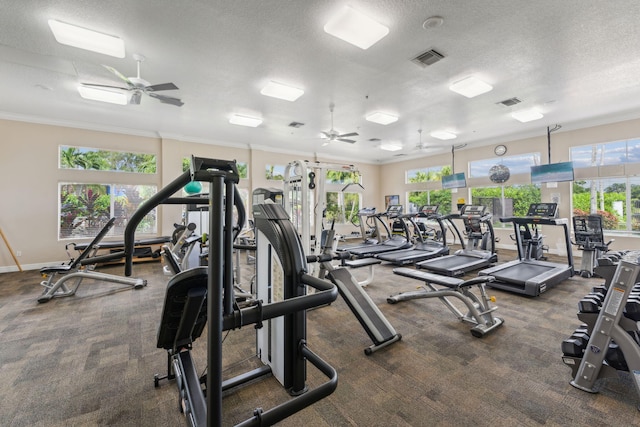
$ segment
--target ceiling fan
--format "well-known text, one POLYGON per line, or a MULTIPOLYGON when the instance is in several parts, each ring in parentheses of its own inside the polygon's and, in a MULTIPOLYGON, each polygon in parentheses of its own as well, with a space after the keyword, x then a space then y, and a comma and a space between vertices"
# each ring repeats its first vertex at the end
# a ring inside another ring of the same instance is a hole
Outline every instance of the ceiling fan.
POLYGON ((84 86, 99 88, 108 88, 124 90, 131 92, 131 96, 129 100, 129 104, 140 104, 143 93, 164 103, 180 107, 184 104, 180 99, 155 93, 159 91, 172 90, 178 90, 178 87, 173 83, 165 83, 152 85, 148 82, 140 77, 140 64, 145 60, 144 56, 137 54, 133 54, 133 58, 137 63, 137 77, 126 77, 114 68, 106 65, 102 65, 126 84, 127 87, 102 84, 84 83, 80 83, 84 86))
POLYGON ((335 105, 332 103, 330 103, 331 125, 331 129, 328 131, 322 131, 323 136, 322 137, 325 141, 322 146, 327 146, 330 142, 339 141, 353 144, 357 141, 347 138, 360 135, 356 132, 354 132, 343 134, 341 134, 333 128, 333 113, 335 105))

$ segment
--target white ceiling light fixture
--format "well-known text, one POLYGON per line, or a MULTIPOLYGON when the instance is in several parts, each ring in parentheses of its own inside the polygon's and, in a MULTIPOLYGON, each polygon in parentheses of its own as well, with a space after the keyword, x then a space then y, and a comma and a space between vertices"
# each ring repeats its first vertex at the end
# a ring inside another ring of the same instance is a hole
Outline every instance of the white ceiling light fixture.
POLYGON ((389 32, 389 28, 379 23, 346 5, 339 13, 329 20, 324 27, 324 31, 334 36, 365 50, 386 36, 389 32))
POLYGON ((256 127, 260 125, 263 121, 262 119, 246 116, 235 114, 230 118, 229 122, 232 124, 250 127, 256 127))
POLYGON ((260 93, 266 96, 268 96, 293 102, 297 100, 301 96, 305 93, 302 89, 297 88, 284 84, 272 81, 269 81, 267 85, 262 89, 260 93))
POLYGON ((451 85, 449 88, 452 91, 462 95, 468 98, 472 98, 481 94, 491 91, 493 88, 491 85, 475 77, 470 76, 451 85))
POLYGON ((387 125, 396 122, 398 119, 398 117, 386 113, 378 112, 374 112, 365 117, 366 120, 372 122, 377 123, 383 125, 387 125))
POLYGON ((442 140, 448 140, 457 138, 457 135, 450 132, 444 131, 434 131, 430 133, 430 137, 436 138, 442 140))
POLYGON ((387 143, 384 143, 380 144, 379 148, 386 151, 398 151, 402 149, 403 148, 401 143, 399 142, 391 142, 387 143))
POLYGON ((540 112, 535 109, 530 109, 526 110, 517 111, 510 114, 515 119, 523 123, 529 122, 531 121, 538 120, 544 117, 540 112))
POLYGON ((80 85, 78 88, 81 97, 85 99, 121 105, 128 105, 128 99, 126 93, 122 92, 115 91, 103 89, 99 89, 80 85))
POLYGON ((51 29, 57 42, 74 47, 87 50, 119 58, 125 58, 125 50, 124 41, 118 37, 109 35, 58 21, 51 19, 47 21, 51 29))

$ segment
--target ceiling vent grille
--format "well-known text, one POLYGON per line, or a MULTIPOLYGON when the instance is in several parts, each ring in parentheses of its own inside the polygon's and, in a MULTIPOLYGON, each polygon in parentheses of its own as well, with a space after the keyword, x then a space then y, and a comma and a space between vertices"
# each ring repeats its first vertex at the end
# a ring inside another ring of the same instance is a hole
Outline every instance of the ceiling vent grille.
POLYGON ((522 102, 519 98, 515 97, 498 102, 497 104, 509 107, 520 103, 522 102))
POLYGON ((432 65, 437 62, 444 58, 444 55, 440 53, 433 49, 431 49, 419 55, 413 59, 411 61, 422 67, 426 67, 432 65))

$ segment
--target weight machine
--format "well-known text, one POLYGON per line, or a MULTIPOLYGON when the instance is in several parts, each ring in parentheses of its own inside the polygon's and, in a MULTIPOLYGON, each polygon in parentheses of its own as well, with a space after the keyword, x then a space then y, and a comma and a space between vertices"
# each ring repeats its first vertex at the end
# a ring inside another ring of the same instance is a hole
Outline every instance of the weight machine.
MULTIPOLYGON (((333 284, 309 275, 301 241, 282 206, 267 203, 254 205, 253 214, 256 228, 257 258, 259 301, 252 306, 240 309, 235 304, 233 281, 233 243, 244 223, 246 214, 236 186, 239 178, 235 162, 192 157, 191 168, 159 192, 175 192, 190 181, 205 181, 210 183, 209 200, 209 253, 207 266, 180 272, 171 279, 167 288, 157 346, 167 350, 167 375, 162 378, 175 379, 179 392, 179 402, 190 426, 222 426, 222 393, 272 372, 294 398, 269 410, 256 409, 251 417, 240 425, 272 425, 331 394, 337 386, 337 372, 306 346, 306 309, 331 303, 339 294, 333 284), (222 350, 223 332, 255 323, 257 330, 258 356, 265 362, 264 366, 224 381, 222 377, 222 350), (205 322, 209 322, 207 336, 207 376, 199 377, 191 352, 193 342, 203 333, 205 322), (309 391, 306 385, 306 361, 319 369, 330 380, 309 391), (306 285, 316 289, 315 293, 306 295, 306 285), (232 212, 235 205, 238 219, 235 225, 232 212)), ((155 384, 159 384, 161 377, 155 376, 155 384)))

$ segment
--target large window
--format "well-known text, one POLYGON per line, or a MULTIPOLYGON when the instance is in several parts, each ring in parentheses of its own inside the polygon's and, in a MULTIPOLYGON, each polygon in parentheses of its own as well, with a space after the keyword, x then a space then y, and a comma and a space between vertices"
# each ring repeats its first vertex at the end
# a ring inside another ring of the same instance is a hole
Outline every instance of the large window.
POLYGON ((407 170, 405 178, 405 183, 435 182, 440 181, 443 175, 449 175, 452 173, 451 166, 447 165, 448 166, 436 166, 424 168, 407 170))
POLYGON ((500 227, 511 227, 512 225, 508 223, 501 223, 498 218, 509 216, 526 216, 531 203, 541 203, 541 191, 539 185, 512 185, 508 186, 475 188, 471 188, 472 200, 473 204, 486 206, 493 215, 493 225, 500 227))
POLYGON ((361 194, 353 192, 326 192, 326 208, 325 219, 330 223, 335 220, 336 223, 341 223, 356 222, 358 219, 358 211, 360 210, 361 200, 361 194))
POLYGON ((284 180, 285 170, 286 167, 283 165, 266 165, 265 170, 265 178, 269 180, 284 180))
MULTIPOLYGON (((109 235, 122 235, 128 221, 131 216, 141 204, 156 192, 156 186, 147 185, 94 184, 84 183, 59 183, 59 239, 94 237, 104 226, 111 217, 116 217, 116 224, 109 235)), ((156 211, 154 208, 141 222, 136 231, 140 233, 157 233, 156 211)))
POLYGON ((83 147, 59 146, 59 168, 64 169, 95 170, 155 174, 157 167, 156 156, 152 154, 112 151, 83 147))
POLYGON ((640 177, 620 177, 614 178, 583 180, 576 180, 573 184, 573 215, 585 215, 591 213, 596 213, 601 215, 603 219, 603 229, 610 231, 640 231, 640 177))
POLYGON ((469 162, 469 177, 473 178, 488 177, 490 169, 497 164, 503 165, 509 168, 510 174, 530 173, 530 167, 540 164, 540 153, 528 153, 526 154, 500 157, 480 160, 469 162))
POLYGON ((451 191, 442 189, 440 190, 435 190, 417 191, 409 192, 407 197, 408 203, 408 213, 418 212, 419 208, 425 205, 439 205, 438 213, 445 215, 451 213, 452 200, 451 191))
POLYGON ((626 140, 574 147, 571 148, 571 159, 574 164, 574 168, 611 165, 623 163, 629 163, 640 162, 640 139, 626 140))

